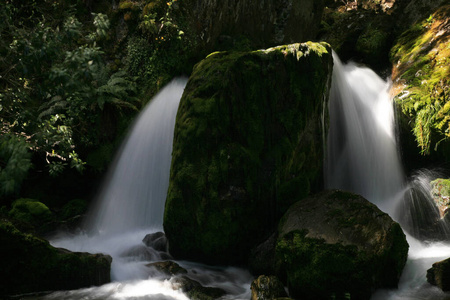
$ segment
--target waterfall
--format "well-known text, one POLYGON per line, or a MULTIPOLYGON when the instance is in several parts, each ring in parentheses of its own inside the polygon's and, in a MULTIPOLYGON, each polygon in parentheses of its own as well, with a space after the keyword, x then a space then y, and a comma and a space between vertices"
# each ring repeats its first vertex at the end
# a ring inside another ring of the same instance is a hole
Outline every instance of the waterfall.
MULTIPOLYGON (((166 197, 168 187, 175 119, 181 97, 187 83, 187 79, 175 79, 159 92, 137 118, 119 151, 99 196, 86 224, 88 233, 71 234, 63 233, 56 236, 50 241, 53 246, 81 252, 104 253, 112 256, 111 275, 112 282, 103 286, 69 291, 55 292, 37 299, 45 300, 62 299, 72 300, 91 299, 122 299, 185 300, 189 299, 183 292, 175 276, 167 279, 167 274, 161 274, 146 265, 150 262, 160 261, 171 257, 168 253, 162 253, 142 242, 147 234, 161 231, 166 197)), ((233 267, 214 267, 183 261, 176 261, 180 266, 188 270, 187 277, 204 286, 213 286, 223 289, 227 294, 225 299, 250 299, 250 286, 253 276, 246 270, 233 267)))
POLYGON ((450 245, 442 242, 426 242, 422 239, 427 236, 421 231, 429 229, 448 236, 448 227, 436 222, 439 214, 431 200, 429 182, 438 174, 423 170, 418 171, 408 181, 403 170, 396 142, 394 108, 389 92, 390 84, 379 77, 370 69, 358 66, 354 63, 342 64, 336 54, 333 53, 334 65, 329 105, 330 125, 327 143, 327 155, 324 167, 325 188, 336 188, 351 191, 362 195, 399 222, 406 233, 410 249, 407 263, 400 281, 398 290, 380 290, 373 295, 372 300, 401 299, 407 300, 416 299, 448 299, 448 294, 426 283, 426 271, 434 263, 450 256, 450 245))
POLYGON ((173 137, 176 115, 178 107, 187 79, 175 79, 161 90, 140 114, 132 127, 121 149, 118 153, 113 166, 110 171, 99 197, 96 201, 97 205, 92 211, 87 221, 88 227, 93 230, 103 232, 121 232, 151 227, 162 229, 164 209, 169 180, 173 137))
POLYGON ((353 63, 343 65, 335 53, 333 54, 334 66, 329 106, 330 116, 330 127, 327 146, 327 158, 325 164, 325 187, 330 188, 337 188, 352 191, 365 197, 385 211, 393 211, 395 199, 399 197, 405 185, 403 171, 396 144, 394 113, 389 92, 389 84, 381 79, 371 69, 360 67, 353 63))

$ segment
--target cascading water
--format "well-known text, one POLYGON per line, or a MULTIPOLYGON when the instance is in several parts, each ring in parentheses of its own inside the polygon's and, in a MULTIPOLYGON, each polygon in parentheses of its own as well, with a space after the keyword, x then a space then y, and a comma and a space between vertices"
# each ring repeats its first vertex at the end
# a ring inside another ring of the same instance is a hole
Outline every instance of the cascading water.
MULTIPOLYGON (((327 146, 327 157, 325 163, 325 187, 330 188, 338 188, 361 194, 400 223, 406 232, 413 232, 425 222, 432 223, 436 216, 434 212, 427 214, 421 212, 416 208, 423 207, 421 198, 431 197, 421 188, 419 183, 423 183, 423 174, 416 176, 408 184, 403 171, 396 143, 394 113, 392 100, 389 94, 389 83, 384 81, 368 68, 360 67, 353 63, 343 65, 334 53, 334 66, 329 106, 330 116, 330 127, 327 146), (413 221, 414 215, 423 215, 421 221, 413 221)), ((407 238, 410 245, 408 261, 399 284, 399 289, 394 291, 378 291, 373 295, 372 300, 401 299, 449 299, 450 295, 426 283, 426 271, 433 263, 450 256, 450 245, 440 242, 427 243, 416 239, 407 234, 407 238)), ((428 209, 433 204, 427 204, 428 209)))
POLYGON ((174 127, 177 110, 187 79, 176 79, 166 86, 146 107, 137 119, 132 129, 116 159, 115 165, 112 167, 104 187, 97 202, 97 206, 93 211, 88 220, 88 229, 111 232, 126 231, 150 227, 162 228, 165 200, 168 187, 174 127))
MULTIPOLYGON (((168 278, 146 266, 150 262, 164 260, 168 255, 145 245, 142 240, 147 234, 162 230, 164 208, 169 181, 173 137, 176 114, 181 97, 187 82, 187 79, 175 79, 165 87, 161 91, 144 109, 138 117, 118 154, 95 207, 88 218, 85 228, 88 234, 69 235, 65 233, 51 239, 51 245, 76 251, 108 254, 112 256, 111 275, 112 283, 97 287, 72 291, 56 292, 43 297, 29 299, 64 299, 69 300, 92 299, 103 299, 188 300, 187 296, 179 289, 179 285, 174 278, 168 278)), ((247 270, 229 267, 217 268, 186 262, 177 263, 188 270, 187 276, 205 286, 221 287, 227 294, 223 299, 250 299, 250 284, 252 277, 247 270)))
POLYGON ((394 115, 389 94, 389 84, 382 80, 371 69, 359 67, 353 63, 342 65, 337 55, 333 53, 334 65, 329 106, 330 116, 330 128, 327 146, 327 157, 325 165, 325 184, 327 188, 338 188, 355 192, 365 197, 385 211, 393 211, 392 199, 400 197, 404 184, 403 172, 396 146, 394 126, 394 115))

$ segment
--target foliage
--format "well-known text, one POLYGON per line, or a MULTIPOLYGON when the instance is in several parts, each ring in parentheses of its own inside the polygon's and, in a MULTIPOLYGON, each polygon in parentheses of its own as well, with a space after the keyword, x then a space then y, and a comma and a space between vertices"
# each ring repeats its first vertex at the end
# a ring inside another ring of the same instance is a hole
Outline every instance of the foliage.
POLYGON ((31 166, 31 154, 28 146, 24 139, 17 136, 2 133, 0 136, 0 196, 8 196, 17 193, 23 181, 26 177, 31 166))
MULTIPOLYGON (((0 51, 5 59, 1 60, 0 120, 5 132, 25 136, 32 150, 44 154, 50 174, 57 175, 67 166, 83 171, 85 164, 78 151, 79 147, 97 147, 104 138, 101 134, 102 121, 106 108, 120 112, 124 110, 136 110, 135 100, 136 87, 134 80, 122 71, 112 73, 105 62, 104 53, 98 44, 107 37, 110 25, 106 14, 92 14, 92 25, 94 29, 89 31, 79 22, 70 9, 65 12, 61 24, 53 24, 42 14, 29 26, 13 20, 18 7, 16 1, 8 1, 0 9, 0 13, 7 21, 0 24, 0 32, 4 38, 0 44, 0 51)), ((34 1, 31 5, 37 9, 39 6, 34 1)), ((63 4, 53 3, 57 6, 63 4)))
MULTIPOLYGON (((187 37, 182 29, 183 25, 182 19, 173 17, 179 8, 177 0, 164 1, 160 0, 147 0, 140 10, 137 19, 137 29, 134 35, 129 38, 127 45, 126 65, 129 73, 139 78, 149 86, 150 94, 154 94, 157 90, 168 82, 172 77, 185 73, 189 73, 192 66, 189 62, 189 57, 194 54, 192 52, 193 47, 191 39, 187 37)), ((124 5, 128 1, 120 1, 124 5)))

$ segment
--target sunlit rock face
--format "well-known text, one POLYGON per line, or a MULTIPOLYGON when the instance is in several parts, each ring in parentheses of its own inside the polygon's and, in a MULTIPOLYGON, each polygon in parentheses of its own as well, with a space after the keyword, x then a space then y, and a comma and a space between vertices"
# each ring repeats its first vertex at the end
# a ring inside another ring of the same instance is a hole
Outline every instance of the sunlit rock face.
POLYGON ((171 173, 164 220, 164 230, 169 240, 169 251, 176 258, 192 259, 220 264, 245 262, 251 248, 265 238, 276 225, 279 218, 292 203, 308 195, 321 176, 324 151, 324 131, 327 109, 326 103, 331 76, 332 61, 331 50, 327 44, 317 43, 302 43, 249 52, 221 52, 212 54, 198 64, 192 73, 181 100, 175 128, 171 173))

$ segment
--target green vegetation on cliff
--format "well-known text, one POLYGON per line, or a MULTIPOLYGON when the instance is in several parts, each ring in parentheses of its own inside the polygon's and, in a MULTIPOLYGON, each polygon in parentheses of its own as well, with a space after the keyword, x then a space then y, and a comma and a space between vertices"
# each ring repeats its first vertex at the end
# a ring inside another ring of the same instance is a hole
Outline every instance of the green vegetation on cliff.
POLYGON ((331 50, 327 44, 303 43, 249 52, 221 52, 213 53, 196 65, 187 85, 178 112, 174 137, 173 156, 169 188, 164 221, 165 231, 171 242, 170 251, 175 256, 217 263, 239 263, 245 260, 251 247, 273 229, 278 219, 291 203, 306 196, 321 173, 323 154, 323 139, 324 129, 321 123, 324 117, 332 64, 331 50))
POLYGON ((391 60, 394 66, 393 79, 397 90, 396 103, 400 108, 403 116, 401 118, 406 119, 405 123, 409 122, 417 143, 422 154, 430 154, 431 149, 436 151, 441 142, 447 144, 450 137, 450 89, 449 85, 450 67, 450 48, 448 28, 450 21, 450 5, 445 5, 427 18, 416 24, 410 29, 402 34, 391 51, 391 60))

